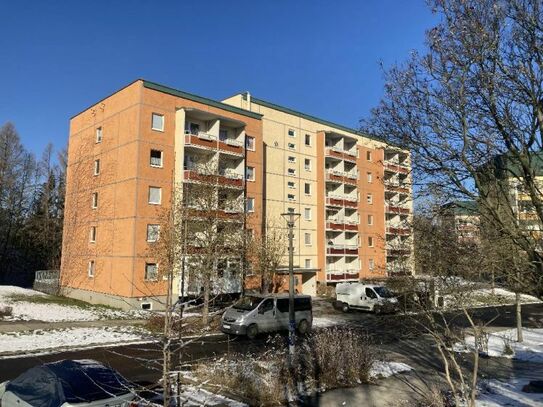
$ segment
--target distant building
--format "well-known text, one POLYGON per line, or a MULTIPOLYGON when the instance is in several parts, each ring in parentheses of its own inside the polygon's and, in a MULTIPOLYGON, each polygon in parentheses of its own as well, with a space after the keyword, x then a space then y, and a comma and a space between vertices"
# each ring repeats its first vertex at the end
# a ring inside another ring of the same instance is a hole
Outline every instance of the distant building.
POLYGON ((463 201, 455 201, 442 206, 440 214, 441 220, 446 224, 450 226, 455 233, 458 240, 464 242, 480 243, 480 216, 477 203, 475 201, 465 200, 463 201))

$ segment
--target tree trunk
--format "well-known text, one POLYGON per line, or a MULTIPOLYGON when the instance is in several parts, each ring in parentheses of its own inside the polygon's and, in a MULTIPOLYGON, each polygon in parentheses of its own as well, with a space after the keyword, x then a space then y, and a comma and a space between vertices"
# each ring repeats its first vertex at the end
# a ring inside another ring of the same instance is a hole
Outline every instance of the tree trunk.
POLYGON ((517 338, 517 342, 523 342, 522 318, 521 297, 521 293, 516 290, 515 296, 516 316, 517 338))
POLYGON ((211 277, 207 276, 204 279, 204 285, 203 289, 204 289, 203 295, 204 295, 203 301, 202 318, 202 322, 204 327, 207 327, 209 323, 209 305, 211 284, 210 283, 210 278, 211 277))

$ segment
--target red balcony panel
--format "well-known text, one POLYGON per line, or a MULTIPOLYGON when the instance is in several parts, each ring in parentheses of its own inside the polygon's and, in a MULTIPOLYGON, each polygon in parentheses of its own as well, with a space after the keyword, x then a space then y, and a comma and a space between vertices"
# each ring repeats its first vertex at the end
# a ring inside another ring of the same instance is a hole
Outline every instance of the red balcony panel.
POLYGON ((216 183, 217 179, 217 175, 213 175, 201 174, 194 170, 185 170, 184 173, 184 179, 187 181, 208 182, 206 183, 216 183))
POLYGON ((331 248, 327 248, 327 254, 331 254, 344 255, 345 253, 345 249, 339 249, 331 248))
POLYGON ((406 208, 404 208, 392 205, 387 205, 386 210, 388 213, 403 214, 408 214, 410 213, 410 209, 406 208))
POLYGON ((358 207, 358 202, 346 201, 344 201, 344 205, 349 207, 356 208, 358 207))
POLYGON ((388 234, 399 235, 409 235, 411 232, 409 228, 387 227, 387 232, 388 234))
POLYGON ((346 183, 352 185, 357 185, 357 179, 353 179, 346 176, 345 178, 344 176, 344 183, 346 183))
POLYGON ((344 201, 340 199, 330 198, 326 198, 326 201, 328 205, 343 206, 343 203, 344 201))
POLYGON ((208 140, 202 139, 195 135, 189 134, 190 135, 185 135, 185 144, 188 145, 195 145, 210 148, 216 148, 217 146, 217 140, 208 140))
POLYGON ((340 281, 358 279, 360 274, 356 273, 350 273, 334 274, 330 273, 328 274, 327 275, 327 279, 330 281, 340 281))
POLYGON ((409 193, 409 189, 407 187, 403 187, 399 186, 389 185, 385 184, 385 186, 386 190, 395 192, 408 194, 409 193))
POLYGON ((326 179, 330 181, 344 182, 344 177, 329 173, 326 174, 326 179))
POLYGON ((358 231, 358 225, 350 224, 345 224, 344 226, 345 230, 356 231, 358 231))
POLYGON ((223 185, 224 185, 241 188, 243 187, 243 180, 241 179, 234 179, 221 176, 220 178, 219 176, 219 182, 223 185))
POLYGON ((345 254, 352 255, 358 255, 358 250, 356 249, 344 249, 345 254))
POLYGON ((224 142, 220 141, 219 141, 218 145, 220 150, 229 152, 242 155, 244 150, 242 146, 236 146, 230 145, 224 142))
POLYGON ((327 229, 338 230, 343 230, 344 228, 344 226, 345 225, 332 222, 327 222, 326 227, 327 229))

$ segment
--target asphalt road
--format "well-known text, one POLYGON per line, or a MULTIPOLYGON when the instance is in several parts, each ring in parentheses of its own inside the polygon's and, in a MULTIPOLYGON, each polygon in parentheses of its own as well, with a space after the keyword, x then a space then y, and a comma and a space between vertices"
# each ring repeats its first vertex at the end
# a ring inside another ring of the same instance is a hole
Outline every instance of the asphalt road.
MULTIPOLYGON (((65 359, 94 359, 111 366, 116 369, 127 378, 135 382, 156 382, 160 375, 161 348, 156 344, 140 344, 134 345, 98 348, 37 356, 32 356, 8 359, 0 359, 0 382, 11 379, 28 369, 39 364, 65 359)), ((315 311, 316 316, 323 316, 365 329, 379 343, 384 343, 390 346, 401 339, 416 339, 419 334, 411 325, 415 319, 400 315, 388 315, 378 316, 362 312, 342 313, 325 304, 320 304, 315 311)), ((257 353, 263 349, 268 338, 264 337, 251 341, 244 338, 230 338, 225 335, 217 335, 193 340, 181 349, 182 363, 194 363, 230 353, 257 353)), ((479 308, 474 310, 475 318, 484 321, 492 321, 490 326, 515 327, 515 314, 513 306, 479 308)), ((543 327, 543 304, 528 304, 523 306, 523 322, 525 327, 543 327)), ((448 319, 458 326, 468 326, 466 319, 457 313, 451 313, 448 319)))

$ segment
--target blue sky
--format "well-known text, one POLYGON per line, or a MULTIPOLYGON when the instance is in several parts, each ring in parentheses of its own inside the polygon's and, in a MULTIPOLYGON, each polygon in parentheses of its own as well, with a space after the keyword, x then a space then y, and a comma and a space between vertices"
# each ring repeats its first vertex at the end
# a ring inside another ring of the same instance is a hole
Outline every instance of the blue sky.
POLYGON ((107 95, 137 78, 143 78, 211 98, 220 99, 246 89, 257 97, 352 127, 377 104, 382 94, 383 81, 379 61, 387 65, 405 60, 410 51, 424 47, 424 31, 437 22, 423 0, 343 0, 339 1, 299 0, 243 0, 155 1, 132 0, 54 1, 0 0, 0 112, 0 124, 10 121, 14 122, 25 145, 39 155, 49 141, 59 149, 66 145, 70 117, 107 95))

